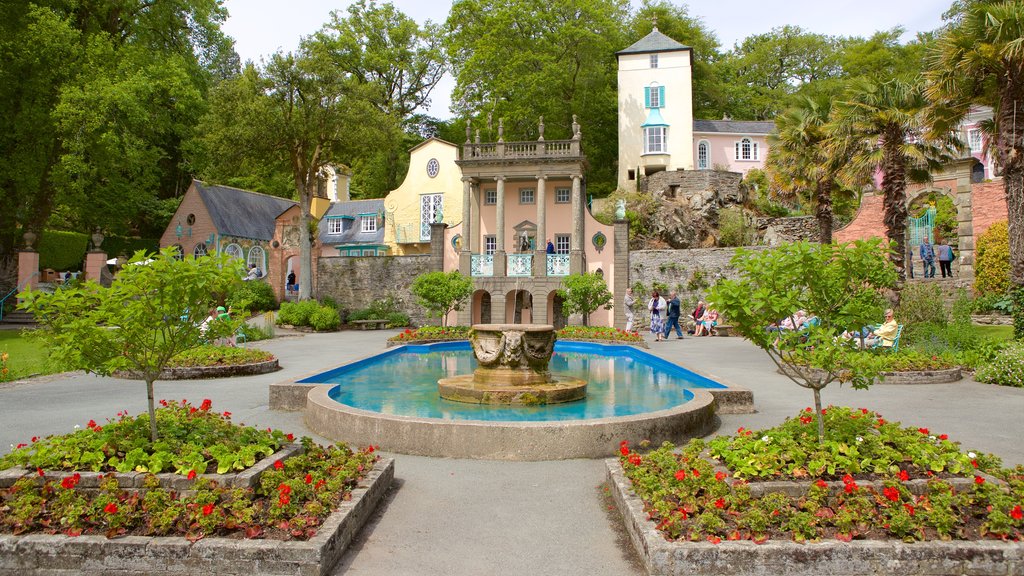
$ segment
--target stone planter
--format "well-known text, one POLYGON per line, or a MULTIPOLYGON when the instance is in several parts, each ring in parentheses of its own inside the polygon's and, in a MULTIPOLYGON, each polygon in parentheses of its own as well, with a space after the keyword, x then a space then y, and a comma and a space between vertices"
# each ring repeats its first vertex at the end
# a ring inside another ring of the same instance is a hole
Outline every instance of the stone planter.
MULTIPOLYGON (((184 367, 168 368, 161 372, 158 380, 174 380, 201 379, 256 375, 268 373, 280 370, 278 359, 273 359, 261 362, 233 365, 224 365, 193 367, 184 367)), ((114 373, 115 377, 138 380, 143 378, 140 373, 133 371, 119 371, 114 373)))
POLYGON ((898 574, 910 576, 926 576, 953 574, 969 574, 979 576, 1020 574, 1024 564, 1024 543, 988 541, 941 541, 906 543, 897 540, 844 542, 830 541, 801 544, 790 541, 770 541, 760 545, 749 541, 712 543, 708 542, 668 542, 656 529, 644 510, 642 501, 633 490, 617 459, 606 461, 608 481, 613 499, 623 518, 628 535, 649 574, 667 576, 718 576, 724 574, 735 576, 815 576, 825 574, 860 576, 883 574, 898 574))
MULTIPOLYGON (((888 384, 895 385, 918 384, 936 384, 956 382, 963 378, 962 370, 958 366, 953 368, 932 370, 893 372, 882 372, 884 379, 875 381, 875 384, 888 384)), ((813 376, 821 373, 821 371, 816 369, 804 370, 813 376)), ((777 373, 785 375, 782 369, 778 368, 777 373)))
POLYGON ((341 502, 338 509, 325 520, 314 537, 306 541, 288 541, 252 539, 207 538, 192 543, 184 537, 152 537, 130 536, 112 539, 102 536, 24 535, 0 534, 0 575, 100 574, 109 575, 207 575, 250 576, 255 575, 323 576, 331 572, 353 539, 373 513, 391 485, 394 474, 393 459, 381 459, 369 472, 357 488, 352 491, 350 500, 341 502))

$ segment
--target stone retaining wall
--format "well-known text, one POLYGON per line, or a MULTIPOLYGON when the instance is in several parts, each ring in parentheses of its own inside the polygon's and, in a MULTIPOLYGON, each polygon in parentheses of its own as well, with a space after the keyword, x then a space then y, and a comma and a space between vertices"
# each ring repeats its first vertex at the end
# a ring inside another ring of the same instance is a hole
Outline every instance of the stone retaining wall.
MULTIPOLYGON (((168 368, 160 373, 159 380, 174 380, 201 379, 256 375, 263 374, 280 370, 279 360, 275 358, 267 361, 234 365, 224 365, 168 368)), ((140 380, 144 378, 141 374, 134 371, 120 371, 114 373, 114 377, 140 380)))
POLYGON ((395 257, 321 257, 318 261, 318 297, 332 297, 341 309, 352 311, 366 308, 374 301, 390 297, 394 300, 398 310, 409 315, 414 325, 429 324, 426 314, 409 289, 416 277, 431 270, 429 255, 395 257))
POLYGON ((316 536, 306 541, 288 541, 244 539, 206 538, 193 543, 183 537, 152 537, 130 536, 112 539, 101 536, 28 535, 23 537, 0 533, 0 576, 69 576, 82 574, 164 576, 168 575, 279 576, 322 576, 329 574, 355 536, 372 514, 392 483, 394 472, 393 459, 381 459, 351 494, 351 500, 342 502, 320 527, 316 536))
POLYGON ((661 576, 793 576, 901 574, 907 576, 969 575, 976 576, 1012 576, 1024 573, 1024 543, 987 541, 923 542, 908 544, 898 541, 864 541, 850 542, 828 541, 802 544, 786 541, 770 541, 760 545, 749 541, 725 542, 716 545, 708 542, 667 542, 648 518, 641 500, 633 490, 617 459, 608 459, 606 463, 609 483, 614 502, 622 516, 629 537, 649 574, 661 576))
MULTIPOLYGON (((730 263, 736 252, 737 248, 707 248, 703 249, 657 250, 631 251, 629 255, 629 286, 640 284, 649 292, 637 295, 638 309, 643 310, 655 281, 676 290, 684 303, 704 298, 709 288, 716 283, 719 278, 738 278, 738 274, 730 263)), ((764 246, 746 247, 747 250, 762 251, 769 248, 764 246)), ((684 318, 689 314, 690 310, 683 310, 684 318)))
MULTIPOLYGON (((960 367, 946 369, 894 372, 881 372, 885 379, 876 380, 874 384, 906 385, 911 384, 935 384, 957 382, 963 378, 962 371, 960 367)), ((805 369, 802 371, 813 377, 824 374, 821 370, 813 369, 805 369)), ((780 366, 775 372, 783 375, 787 375, 780 366)))

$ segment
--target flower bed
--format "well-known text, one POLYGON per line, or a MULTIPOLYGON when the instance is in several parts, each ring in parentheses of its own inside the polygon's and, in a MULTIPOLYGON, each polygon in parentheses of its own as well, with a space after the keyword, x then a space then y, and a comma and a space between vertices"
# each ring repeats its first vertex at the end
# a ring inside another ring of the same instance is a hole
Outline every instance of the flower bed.
POLYGON ((445 341, 451 341, 468 340, 471 328, 467 326, 451 326, 447 327, 435 326, 423 326, 415 329, 407 329, 395 336, 388 339, 388 346, 406 344, 418 344, 445 341))
POLYGON ((924 428, 902 428, 870 411, 831 407, 825 410, 826 442, 818 445, 814 415, 806 411, 775 428, 759 431, 738 430, 735 437, 719 437, 707 443, 696 439, 679 450, 669 444, 643 455, 622 444, 621 466, 657 530, 669 541, 706 541, 716 545, 725 540, 748 540, 759 544, 773 538, 799 541, 868 539, 925 540, 1019 540, 1024 529, 1024 467, 1003 470, 995 456, 961 452, 957 444, 924 428), (756 480, 789 479, 802 485, 801 496, 791 496, 779 491, 754 491, 756 480), (717 468, 710 458, 718 458, 725 468, 717 468))
POLYGON ((637 331, 629 332, 621 329, 610 327, 582 326, 567 326, 557 331, 557 338, 567 340, 577 340, 601 342, 608 342, 624 344, 644 345, 644 340, 637 331))
MULTIPOLYGON (((160 373, 159 380, 199 379, 262 374, 272 372, 280 369, 278 361, 271 353, 262 350, 223 346, 204 345, 184 352, 173 358, 168 366, 160 373)), ((143 377, 139 372, 131 370, 116 371, 114 375, 121 378, 142 379, 143 377)))

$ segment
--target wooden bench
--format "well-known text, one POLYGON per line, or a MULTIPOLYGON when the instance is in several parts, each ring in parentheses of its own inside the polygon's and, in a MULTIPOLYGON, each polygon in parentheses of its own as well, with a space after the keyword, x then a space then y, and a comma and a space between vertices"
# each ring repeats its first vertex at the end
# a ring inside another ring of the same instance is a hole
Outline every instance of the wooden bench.
POLYGON ((373 319, 375 320, 365 320, 353 321, 350 323, 356 326, 361 330, 380 329, 387 328, 388 320, 373 319))

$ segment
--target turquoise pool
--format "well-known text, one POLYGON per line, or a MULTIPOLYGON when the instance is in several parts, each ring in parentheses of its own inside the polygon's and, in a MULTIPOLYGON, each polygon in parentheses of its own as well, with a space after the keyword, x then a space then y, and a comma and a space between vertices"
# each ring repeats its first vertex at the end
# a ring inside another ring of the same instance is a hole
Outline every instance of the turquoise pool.
POLYGON ((593 419, 637 415, 676 407, 693 399, 692 389, 726 388, 720 384, 634 347, 558 341, 550 366, 553 374, 571 376, 588 380, 588 395, 584 401, 547 406, 527 407, 490 406, 447 401, 438 396, 437 381, 441 378, 471 373, 477 366, 468 342, 405 346, 301 380, 300 383, 336 384, 328 394, 335 401, 359 409, 391 415, 452 420, 511 421, 528 422, 593 419))

